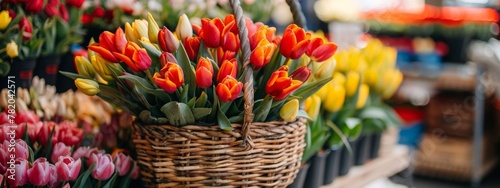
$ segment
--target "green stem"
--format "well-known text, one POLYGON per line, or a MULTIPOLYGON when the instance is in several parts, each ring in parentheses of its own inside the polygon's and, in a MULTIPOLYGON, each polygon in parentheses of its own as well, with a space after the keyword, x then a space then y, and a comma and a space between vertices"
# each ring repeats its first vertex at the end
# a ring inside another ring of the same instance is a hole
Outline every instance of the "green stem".
POLYGON ((98 183, 97 187, 100 188, 101 186, 101 180, 99 180, 98 183))
POLYGON ((307 65, 308 68, 312 69, 313 64, 313 60, 311 58, 307 65))
POLYGON ((1 40, 11 32, 17 29, 19 29, 19 27, 16 23, 16 25, 10 28, 6 31, 5 32, 1 37, 0 35, 0 40, 1 40))
POLYGON ((290 58, 286 58, 285 63, 284 61, 284 65, 288 66, 289 67, 292 61, 292 59, 290 58))
POLYGON ((148 78, 151 82, 152 84, 155 88, 156 89, 158 89, 159 88, 157 84, 154 82, 153 77, 149 69, 148 68, 145 72, 148 78))

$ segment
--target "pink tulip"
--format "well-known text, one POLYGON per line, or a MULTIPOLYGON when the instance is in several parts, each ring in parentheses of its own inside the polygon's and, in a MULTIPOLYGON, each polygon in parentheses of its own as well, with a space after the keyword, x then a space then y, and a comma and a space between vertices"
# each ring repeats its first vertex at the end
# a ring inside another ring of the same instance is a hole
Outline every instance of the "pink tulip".
POLYGON ((91 162, 89 165, 95 164, 95 168, 93 169, 91 173, 92 177, 98 180, 106 180, 110 178, 113 174, 115 170, 115 166, 113 163, 111 156, 108 154, 92 154, 90 158, 90 162, 91 162))
POLYGON ((83 130, 77 127, 75 123, 68 121, 64 121, 58 125, 57 137, 59 142, 62 142, 69 146, 74 146, 80 143, 83 138, 83 130))
POLYGON ((27 172, 29 171, 29 165, 27 160, 21 159, 19 159, 14 162, 15 166, 14 170, 7 170, 6 175, 5 173, 5 178, 7 178, 7 184, 12 187, 19 187, 25 185, 28 181, 28 176, 27 172), (11 177, 13 178, 8 178, 11 177))
POLYGON ((113 159, 115 162, 116 170, 119 176, 123 176, 127 174, 130 169, 131 163, 132 163, 132 159, 128 156, 122 153, 118 153, 117 155, 114 155, 113 159))
POLYGON ((11 155, 14 155, 16 159, 19 158, 27 160, 29 156, 29 152, 28 147, 25 141, 19 139, 13 144, 6 140, 3 143, 3 147, 5 151, 11 151, 7 154, 11 155), (10 149, 12 147, 15 149, 10 149))
POLYGON ((46 158, 37 158, 33 163, 31 168, 27 170, 27 172, 28 178, 30 183, 36 186, 43 186, 48 184, 50 180, 50 164, 47 160, 46 158))
POLYGON ((25 110, 27 111, 21 111, 16 113, 15 123, 18 124, 30 123, 34 123, 39 122, 39 118, 38 117, 34 112, 30 110, 25 110))
POLYGON ((0 144, 0 174, 5 174, 6 171, 9 164, 6 163, 9 162, 10 158, 10 156, 8 152, 8 148, 5 148, 3 144, 0 144))
POLYGON ((56 167, 55 165, 51 164, 50 163, 49 169, 50 179, 48 184, 49 188, 54 188, 58 186, 60 182, 60 179, 57 172, 56 167))
POLYGON ((86 156, 90 149, 91 148, 87 146, 83 146, 78 148, 73 152, 72 157, 74 159, 78 159, 82 158, 86 156))
POLYGON ((28 127, 27 128, 28 134, 30 141, 36 141, 36 140, 41 129, 44 124, 43 122, 38 122, 36 123, 28 123, 28 127))
POLYGON ((53 148, 52 149, 51 162, 54 163, 55 163, 59 161, 59 157, 70 156, 71 154, 70 149, 72 149, 64 144, 65 143, 60 142, 56 144, 55 144, 53 148))
POLYGON ((68 183, 67 183, 61 188, 71 188, 70 184, 68 183))
POLYGON ((10 123, 10 119, 8 118, 8 114, 5 112, 1 112, 0 115, 0 123, 1 125, 5 124, 9 124, 10 123))
POLYGON ((15 139, 19 139, 23 138, 23 134, 24 134, 26 128, 26 124, 20 125, 7 123, 5 124, 1 124, 0 127, 0 142, 2 142, 5 140, 9 140, 13 138, 15 139))
POLYGON ((52 138, 52 145, 54 145, 57 141, 56 132, 54 129, 54 135, 50 138, 49 137, 53 129, 56 128, 56 124, 53 122, 44 122, 40 129, 40 130, 38 133, 38 137, 37 139, 39 144, 43 145, 41 146, 45 146, 48 144, 48 140, 52 138))
POLYGON ((134 168, 132 169, 131 176, 130 174, 131 179, 136 179, 138 178, 140 174, 140 170, 139 166, 138 166, 136 161, 134 161, 134 168))
POLYGON ((65 157, 61 157, 59 161, 57 162, 55 166, 56 166, 57 173, 60 179, 64 181, 73 181, 77 179, 81 168, 81 159, 77 159, 76 161, 71 157, 67 156, 65 157))

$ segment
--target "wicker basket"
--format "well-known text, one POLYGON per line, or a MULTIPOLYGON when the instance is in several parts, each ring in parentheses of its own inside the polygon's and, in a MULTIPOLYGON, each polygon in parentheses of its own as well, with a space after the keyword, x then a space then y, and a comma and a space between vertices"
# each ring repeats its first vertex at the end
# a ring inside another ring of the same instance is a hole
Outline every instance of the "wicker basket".
MULTIPOLYGON (((141 175, 146 187, 285 187, 293 182, 300 168, 303 151, 305 146, 304 137, 306 133, 306 120, 300 118, 292 122, 253 122, 253 80, 252 69, 248 62, 250 51, 249 44, 247 36, 243 14, 238 0, 230 0, 238 26, 243 55, 246 61, 244 67, 244 85, 245 115, 243 124, 232 124, 233 131, 223 131, 217 126, 207 126, 191 125, 179 127, 168 125, 145 125, 137 121, 133 124, 134 131, 133 142, 136 148, 138 164, 141 169, 141 175)), ((298 4, 295 0, 287 0, 293 13, 297 15, 293 18, 299 26, 304 26, 305 21, 298 4)))

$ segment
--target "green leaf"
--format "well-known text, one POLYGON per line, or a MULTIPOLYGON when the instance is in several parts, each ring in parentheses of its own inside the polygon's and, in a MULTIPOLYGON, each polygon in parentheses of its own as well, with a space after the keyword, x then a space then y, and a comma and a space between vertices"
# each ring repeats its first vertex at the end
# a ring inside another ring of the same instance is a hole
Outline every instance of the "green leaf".
POLYGON ((150 52, 152 56, 153 55, 154 55, 152 59, 154 58, 158 59, 160 57, 161 53, 161 51, 159 50, 154 46, 145 42, 141 41, 138 42, 145 48, 149 55, 150 52))
POLYGON ((197 98, 195 97, 191 98, 187 103, 187 104, 190 108, 194 108, 195 107, 195 103, 197 98))
POLYGON ((172 101, 162 106, 160 110, 165 114, 170 124, 175 126, 179 126, 189 124, 191 124, 195 122, 195 118, 191 110, 187 105, 183 103, 179 103, 175 101, 172 101))
POLYGON ((207 103, 208 96, 207 95, 203 90, 199 97, 196 101, 195 103, 195 107, 205 107, 207 103))
POLYGON ((298 114, 297 112, 297 117, 301 117, 307 119, 309 121, 313 121, 309 116, 307 112, 302 109, 299 109, 298 114))
POLYGON ((224 113, 220 110, 220 106, 219 108, 216 109, 218 109, 217 116, 217 121, 219 125, 220 128, 224 130, 228 131, 232 130, 232 126, 231 123, 224 113))
POLYGON ((116 180, 118 176, 118 174, 116 171, 114 174, 108 181, 104 186, 103 188, 113 188, 116 180))
POLYGON ((136 98, 141 102, 143 106, 144 106, 148 109, 150 109, 155 105, 150 104, 150 102, 149 102, 147 94, 145 93, 136 86, 134 86, 133 90, 136 98))
POLYGON ((304 102, 307 98, 315 93, 320 89, 327 83, 332 80, 332 77, 328 77, 318 81, 310 83, 304 85, 298 89, 292 94, 295 96, 300 97, 299 101, 300 103, 304 102))
MULTIPOLYGON (((310 145, 306 147, 306 148, 303 154, 302 161, 306 162, 307 161, 319 151, 320 151, 324 144, 327 140, 329 137, 329 132, 325 131, 323 127, 324 123, 323 118, 319 117, 316 121, 312 122, 309 126, 311 127, 310 131, 308 128, 308 130, 310 134, 310 145)), ((305 141, 308 142, 307 140, 305 141)), ((306 138, 307 139, 307 135, 306 138)))
POLYGON ((240 115, 230 117, 229 120, 231 123, 242 123, 243 121, 244 115, 242 114, 238 114, 240 115))
POLYGON ((196 120, 198 120, 209 115, 211 113, 212 109, 213 108, 194 108, 193 109, 192 108, 193 114, 196 120))
POLYGON ((260 98, 264 98, 266 94, 265 89, 265 84, 269 79, 274 71, 275 71, 282 65, 281 60, 282 62, 283 57, 280 53, 279 50, 275 50, 270 62, 262 69, 264 71, 261 82, 264 83, 264 86, 256 88, 255 96, 256 99, 260 98))
POLYGON ((85 185, 89 176, 90 176, 90 174, 95 167, 95 164, 92 164, 86 171, 80 174, 80 175, 73 186, 71 187, 78 188, 83 188, 85 185))
POLYGON ((126 175, 125 177, 124 175, 124 180, 122 181, 121 182, 119 187, 123 188, 128 187, 129 187, 130 182, 131 178, 130 177, 132 172, 136 165, 136 164, 132 162, 131 166, 130 167, 129 171, 126 175))
POLYGON ((146 79, 130 74, 128 74, 126 75, 118 76, 118 78, 127 80, 131 81, 134 85, 137 85, 144 89, 146 89, 153 90, 154 86, 146 79))
MULTIPOLYGON (((232 104, 232 101, 228 101, 230 102, 223 103, 221 107, 220 105, 220 110, 225 114, 227 114, 227 112, 232 104)), ((220 102, 219 104, 221 104, 220 102)))
POLYGON ((262 122, 266 120, 267 117, 272 106, 272 102, 273 100, 271 97, 267 96, 266 96, 260 105, 254 110, 255 114, 254 121, 258 122, 262 122))
POLYGON ((78 78, 91 79, 85 76, 74 73, 63 71, 59 71, 61 74, 69 78, 74 80, 78 78))
POLYGON ((10 67, 9 63, 6 63, 0 62, 0 77, 6 76, 10 71, 10 67))
POLYGON ((328 143, 330 147, 339 146, 343 143, 346 147, 349 153, 352 153, 352 149, 349 144, 348 138, 346 136, 343 131, 340 130, 338 126, 333 123, 332 121, 328 120, 326 122, 327 127, 328 125, 334 133, 330 138, 329 143, 328 143))
POLYGON ((192 66, 186 51, 182 43, 180 43, 179 49, 175 55, 178 62, 184 73, 184 76, 185 84, 189 85, 189 97, 195 96, 194 94, 196 90, 196 79, 194 67, 192 66))
POLYGON ((31 146, 28 145, 29 153, 29 162, 33 162, 34 160, 35 154, 32 149, 31 146))
POLYGON ((50 159, 50 158, 52 154, 52 140, 56 127, 54 126, 51 131, 50 135, 49 135, 46 147, 47 147, 45 151, 46 152, 45 154, 45 158, 50 159))

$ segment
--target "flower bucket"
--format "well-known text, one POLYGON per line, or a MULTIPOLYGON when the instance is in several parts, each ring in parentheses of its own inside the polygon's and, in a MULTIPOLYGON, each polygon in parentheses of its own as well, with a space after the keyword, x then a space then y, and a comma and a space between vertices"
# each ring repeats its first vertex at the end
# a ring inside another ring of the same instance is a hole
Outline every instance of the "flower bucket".
POLYGON ((3 88, 7 88, 8 84, 13 84, 18 88, 28 88, 31 86, 31 82, 33 75, 33 69, 35 68, 36 62, 36 58, 30 58, 22 60, 16 57, 10 65, 10 70, 8 74, 0 79, 2 87, 3 88), (11 83, 8 83, 8 80, 11 80, 15 82, 15 83, 9 82, 11 83), (12 77, 9 79, 9 76, 14 76, 12 77))
POLYGON ((55 86, 56 84, 56 79, 61 58, 61 56, 57 55, 51 55, 47 56, 42 56, 37 59, 37 63, 33 73, 34 73, 34 76, 37 76, 44 79, 46 84, 55 86))
POLYGON ((310 164, 308 163, 302 165, 295 179, 292 184, 286 187, 289 188, 301 188, 305 185, 304 184, 307 174, 310 164))
POLYGON ((323 181, 323 185, 326 185, 331 184, 338 175, 340 160, 341 148, 332 148, 326 159, 325 167, 325 171, 323 181))
POLYGON ((319 152, 315 155, 315 156, 311 158, 311 164, 307 173, 307 176, 305 182, 304 187, 313 188, 318 188, 323 184, 323 180, 324 176, 326 159, 330 152, 330 150, 323 150, 319 152))

